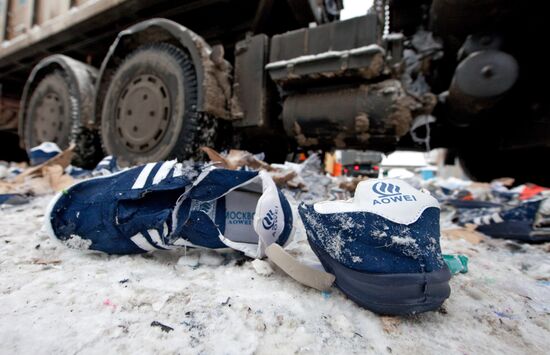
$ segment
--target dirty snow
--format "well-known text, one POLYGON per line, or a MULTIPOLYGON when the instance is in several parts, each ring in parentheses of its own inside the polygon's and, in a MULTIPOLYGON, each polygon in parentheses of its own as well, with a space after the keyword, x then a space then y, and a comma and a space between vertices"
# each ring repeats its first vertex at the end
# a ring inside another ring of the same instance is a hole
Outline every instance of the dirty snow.
MULTIPOLYGON (((404 318, 380 317, 357 306, 336 290, 324 293, 301 286, 264 261, 254 262, 235 253, 215 253, 203 250, 188 250, 161 252, 132 256, 112 256, 72 250, 49 239, 41 227, 44 211, 51 196, 37 198, 26 206, 2 207, 0 222, 0 353, 45 353, 68 354, 79 353, 240 354, 319 353, 342 354, 436 353, 457 354, 547 354, 550 342, 550 244, 532 246, 487 238, 481 244, 471 244, 463 240, 442 240, 443 252, 465 254, 470 258, 469 273, 455 276, 451 279, 452 294, 440 311, 404 318)), ((303 228, 298 221, 296 240, 288 250, 300 258, 315 259, 306 242, 303 228)))

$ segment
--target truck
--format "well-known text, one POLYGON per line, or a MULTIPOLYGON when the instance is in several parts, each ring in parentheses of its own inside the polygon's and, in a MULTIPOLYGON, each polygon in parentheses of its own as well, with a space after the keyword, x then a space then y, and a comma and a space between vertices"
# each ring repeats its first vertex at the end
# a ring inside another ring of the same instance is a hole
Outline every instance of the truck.
POLYGON ((3 154, 17 151, 7 146, 17 141, 26 150, 45 141, 53 141, 63 148, 75 143, 75 163, 89 168, 104 154, 115 155, 121 164, 128 165, 173 158, 186 159, 199 157, 201 146, 232 147, 265 152, 269 161, 281 160, 293 149, 360 149, 379 150, 448 148, 449 161, 457 157, 471 178, 485 181, 502 176, 515 177, 517 182, 550 183, 550 173, 545 163, 550 155, 550 122, 547 84, 550 72, 539 50, 545 27, 542 4, 504 0, 376 0, 365 15, 340 21, 343 0, 190 0, 177 2, 166 0, 0 0, 0 126, 3 154))

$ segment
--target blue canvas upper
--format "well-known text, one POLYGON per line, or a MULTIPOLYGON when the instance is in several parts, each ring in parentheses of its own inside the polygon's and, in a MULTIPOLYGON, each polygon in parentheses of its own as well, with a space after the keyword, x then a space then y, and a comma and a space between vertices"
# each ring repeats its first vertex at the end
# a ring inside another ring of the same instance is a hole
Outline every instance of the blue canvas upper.
MULTIPOLYGON (((201 172, 198 166, 183 166, 174 161, 152 163, 107 176, 93 178, 74 185, 55 199, 51 204, 48 220, 52 235, 70 245, 82 241, 87 248, 114 254, 129 254, 154 250, 171 249, 186 246, 198 246, 210 248, 228 248, 227 243, 222 242, 224 232, 225 216, 224 196, 229 192, 252 181, 260 180, 257 172, 210 169, 201 172)), ((292 217, 288 203, 281 194, 281 204, 286 212, 287 223, 292 224, 292 217)), ((279 235, 277 242, 283 244, 290 236, 290 228, 279 235)), ((234 247, 238 250, 241 245, 237 243, 234 247)))
POLYGON ((110 155, 105 157, 96 165, 92 172, 92 175, 96 176, 103 175, 107 175, 120 171, 120 169, 117 164, 117 159, 110 155))
POLYGON ((439 241, 440 235, 439 216, 440 212, 435 199, 411 187, 403 181, 389 179, 387 180, 368 180, 368 185, 362 181, 363 188, 357 190, 355 199, 363 201, 356 205, 345 206, 346 201, 341 204, 348 211, 338 211, 339 207, 324 213, 317 211, 313 205, 300 204, 299 211, 305 227, 309 243, 315 248, 320 248, 342 265, 354 270, 370 273, 417 273, 437 271, 444 267, 439 241), (380 182, 394 187, 394 191, 380 191, 380 182), (385 206, 378 206, 379 202, 385 206))
POLYGON ((51 142, 45 142, 30 149, 28 153, 29 158, 31 166, 35 166, 43 163, 59 154, 61 150, 55 143, 51 142))
POLYGON ((171 210, 177 199, 184 191, 185 187, 192 183, 188 176, 169 176, 158 184, 153 185, 152 180, 163 163, 157 163, 152 166, 151 172, 143 188, 132 189, 137 178, 150 164, 127 170, 121 173, 103 177, 86 180, 73 186, 59 196, 52 208, 49 217, 54 234, 59 240, 67 240, 77 236, 92 242, 89 248, 115 254, 137 253, 146 251, 135 244, 129 238, 141 232, 149 243, 153 243, 147 230, 163 231, 165 222, 169 222, 171 210))

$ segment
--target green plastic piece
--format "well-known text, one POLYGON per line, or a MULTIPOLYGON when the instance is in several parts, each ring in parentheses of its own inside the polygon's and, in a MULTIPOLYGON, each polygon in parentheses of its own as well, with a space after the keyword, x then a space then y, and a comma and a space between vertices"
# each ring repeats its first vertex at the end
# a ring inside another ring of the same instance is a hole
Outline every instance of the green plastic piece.
POLYGON ((443 258, 448 267, 450 271, 453 275, 460 273, 468 273, 468 257, 464 255, 456 254, 443 254, 443 258))

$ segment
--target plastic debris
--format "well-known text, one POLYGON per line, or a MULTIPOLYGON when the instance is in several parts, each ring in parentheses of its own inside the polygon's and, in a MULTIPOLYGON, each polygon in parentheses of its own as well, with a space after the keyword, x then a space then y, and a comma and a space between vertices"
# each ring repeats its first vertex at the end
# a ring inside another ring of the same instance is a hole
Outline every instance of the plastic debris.
POLYGON ((117 305, 113 303, 110 299, 109 300, 108 298, 103 301, 103 305, 108 307, 112 309, 110 310, 113 312, 116 310, 117 306, 117 305))
POLYGON ((455 254, 443 254, 443 258, 448 267, 450 271, 454 275, 460 273, 468 273, 468 259, 465 255, 455 254))
POLYGON ((163 324, 157 321, 153 321, 150 325, 152 327, 159 327, 162 331, 167 333, 174 330, 175 329, 171 327, 163 324))

